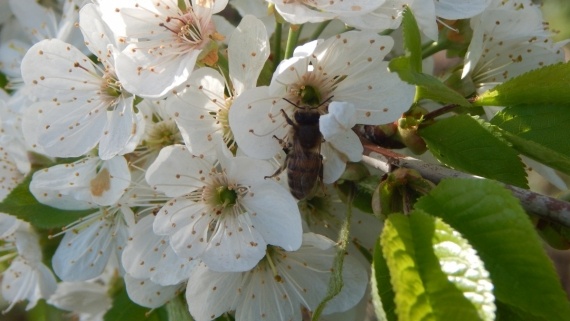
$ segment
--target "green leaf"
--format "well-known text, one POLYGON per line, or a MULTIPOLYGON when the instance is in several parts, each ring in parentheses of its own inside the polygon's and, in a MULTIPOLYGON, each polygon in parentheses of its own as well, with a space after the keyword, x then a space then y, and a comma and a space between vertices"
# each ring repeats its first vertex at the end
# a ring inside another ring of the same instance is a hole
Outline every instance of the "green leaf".
POLYGON ((513 145, 519 152, 544 164, 567 174, 570 174, 570 142, 566 140, 559 139, 567 135, 567 123, 570 119, 569 114, 570 107, 565 105, 519 105, 505 108, 492 119, 491 123, 495 125, 502 130, 501 135, 513 145))
POLYGON ((495 319, 495 313, 496 308, 494 303, 493 286, 489 278, 489 274, 480 258, 467 240, 462 237, 461 234, 437 217, 435 221, 435 234, 433 239, 434 251, 439 261, 443 271, 448 275, 448 279, 460 290, 461 290, 476 308, 481 319, 491 321, 495 319))
POLYGON ((389 64, 389 67, 392 72, 397 72, 400 78, 407 83, 417 86, 416 100, 423 99, 429 99, 437 102, 455 104, 467 107, 471 105, 462 95, 451 89, 434 76, 412 71, 410 57, 398 57, 391 60, 389 64))
POLYGON ((570 305, 561 287, 552 263, 546 254, 531 222, 516 198, 498 183, 487 180, 463 179, 445 179, 428 195, 423 197, 416 203, 416 207, 432 215, 440 217, 468 240, 485 264, 494 286, 494 292, 496 299, 529 315, 551 321, 570 320, 570 305))
POLYGON ((425 293, 426 291, 420 276, 414 259, 413 236, 409 230, 409 223, 403 215, 392 214, 385 223, 381 237, 381 243, 383 254, 385 258, 390 272, 391 282, 395 292, 395 300, 397 314, 401 320, 433 320, 433 312, 425 293))
POLYGON ((537 143, 565 156, 570 158, 570 140, 564 140, 560 137, 567 137, 570 120, 570 105, 545 105, 522 105, 507 107, 497 114, 491 121, 492 124, 521 138, 537 143))
POLYGON ((551 65, 536 69, 511 79, 483 93, 476 98, 473 104, 479 106, 507 106, 529 104, 567 104, 570 100, 570 89, 570 62, 551 65))
POLYGON ((522 162, 515 151, 491 132, 487 127, 468 115, 460 115, 440 120, 429 126, 420 129, 419 134, 426 142, 430 150, 440 161, 454 168, 476 175, 501 181, 505 183, 521 187, 527 187, 526 173, 522 162))
POLYGON ((29 190, 29 186, 32 177, 31 173, 26 179, 11 192, 0 204, 0 212, 10 214, 30 223, 37 228, 44 229, 59 228, 67 225, 95 211, 94 209, 89 210, 73 211, 58 209, 39 203, 29 190))
POLYGON ((194 321, 185 302, 182 298, 183 297, 179 295, 174 298, 165 304, 165 308, 169 321, 194 321))
POLYGON ((570 158, 538 143, 531 141, 525 139, 506 131, 501 132, 502 137, 508 141, 518 151, 522 154, 534 159, 543 164, 567 174, 570 175, 570 158))
POLYGON ((113 304, 111 308, 104 316, 104 321, 166 321, 161 319, 156 311, 145 307, 140 306, 131 301, 128 295, 125 286, 113 296, 113 304))
POLYGON ((448 277, 442 270, 437 256, 434 252, 434 243, 436 224, 434 218, 420 211, 416 211, 407 216, 396 214, 390 215, 385 225, 381 239, 383 253, 390 271, 391 281, 395 291, 396 312, 400 320, 448 320, 477 321, 481 320, 475 306, 468 300, 464 294, 448 277))
POLYGON ((382 252, 382 248, 380 244, 380 240, 379 238, 374 249, 372 272, 372 280, 371 280, 373 287, 372 298, 378 320, 396 321, 398 320, 395 309, 396 309, 394 298, 396 297, 390 281, 390 272, 386 260, 385 260, 382 252))
POLYGON ((406 51, 406 57, 409 57, 410 66, 412 71, 415 72, 421 73, 422 69, 422 53, 421 36, 420 31, 418 27, 417 22, 410 8, 406 6, 406 7, 403 13, 402 24, 404 47, 406 51))

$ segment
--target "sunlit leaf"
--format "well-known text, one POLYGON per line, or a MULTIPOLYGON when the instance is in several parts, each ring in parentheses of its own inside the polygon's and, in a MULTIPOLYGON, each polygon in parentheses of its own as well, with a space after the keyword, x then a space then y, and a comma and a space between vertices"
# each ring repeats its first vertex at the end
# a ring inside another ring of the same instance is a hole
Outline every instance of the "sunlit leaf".
POLYGON ((545 66, 545 67, 533 70, 519 76, 513 78, 483 93, 476 98, 473 104, 479 106, 507 106, 529 104, 567 104, 570 100, 570 76, 570 62, 545 66))
POLYGON ((426 142, 431 152, 442 162, 456 169, 468 172, 472 174, 501 181, 505 183, 521 187, 527 187, 526 174, 523 164, 517 152, 496 136, 482 123, 467 115, 461 115, 440 120, 429 126, 419 130, 420 135, 426 142))
POLYGON ((531 222, 516 198, 498 183, 489 180, 461 179, 445 179, 430 194, 420 199, 415 207, 430 214, 441 218, 468 240, 483 261, 494 286, 494 296, 501 302, 523 312, 527 315, 551 321, 570 320, 570 304, 560 285, 558 278, 551 262, 547 256, 531 222))

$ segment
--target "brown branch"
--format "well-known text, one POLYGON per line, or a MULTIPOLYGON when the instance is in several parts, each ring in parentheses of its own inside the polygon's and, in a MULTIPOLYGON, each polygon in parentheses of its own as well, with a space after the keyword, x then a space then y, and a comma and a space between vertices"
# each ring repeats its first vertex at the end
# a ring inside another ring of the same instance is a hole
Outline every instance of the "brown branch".
MULTIPOLYGON (((481 177, 472 175, 434 164, 429 164, 418 159, 397 153, 391 150, 374 145, 367 142, 363 142, 364 148, 363 162, 382 171, 387 172, 393 167, 403 167, 417 170, 425 178, 437 183, 444 178, 452 177, 459 178, 484 179, 481 177)), ((521 188, 506 184, 503 184, 505 188, 509 189, 512 193, 520 202, 525 211, 536 215, 544 219, 561 224, 566 227, 570 227, 570 203, 521 188)))

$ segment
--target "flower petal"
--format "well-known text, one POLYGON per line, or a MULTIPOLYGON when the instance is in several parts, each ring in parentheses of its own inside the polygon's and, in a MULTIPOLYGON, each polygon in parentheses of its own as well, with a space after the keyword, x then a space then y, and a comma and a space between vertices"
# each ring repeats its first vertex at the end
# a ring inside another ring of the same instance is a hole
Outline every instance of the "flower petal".
POLYGON ((143 218, 131 229, 129 241, 122 254, 122 262, 124 267, 128 274, 135 278, 142 279, 149 279, 153 282, 163 286, 179 284, 187 279, 198 261, 188 261, 188 259, 178 257, 170 245, 168 237, 154 234, 153 229, 154 216, 150 215, 143 218))
POLYGON ((152 309, 159 308, 182 292, 184 288, 184 284, 165 286, 160 285, 145 279, 137 279, 127 274, 124 277, 126 288, 130 299, 137 304, 152 309))
POLYGON ((289 126, 282 114, 281 109, 291 114, 294 107, 279 97, 272 97, 268 95, 267 87, 257 87, 243 93, 235 99, 229 113, 229 123, 239 148, 248 156, 260 159, 268 159, 273 157, 283 148, 280 144, 278 139, 284 139, 289 131, 289 126))
POLYGON ((217 227, 214 231, 202 257, 203 262, 213 271, 224 272, 238 272, 247 271, 253 268, 265 255, 266 243, 264 239, 256 229, 255 225, 252 221, 249 214, 239 214, 237 215, 228 215, 217 222, 217 227))
POLYGON ((228 46, 229 74, 231 78, 235 93, 238 95, 248 89, 256 87, 257 79, 269 55, 269 39, 264 24, 258 19, 251 15, 247 15, 242 18, 240 23, 232 34, 228 46))
POLYGON ((302 238, 302 232, 301 219, 296 200, 293 197, 290 192, 275 182, 269 181, 251 187, 249 192, 240 202, 248 211, 256 230, 262 235, 264 240, 269 244, 276 245, 288 251, 292 251, 296 250, 301 246, 302 238))
POLYGON ((163 147, 158 156, 148 169, 145 175, 147 182, 153 187, 164 193, 168 196, 177 196, 184 195, 203 187, 210 171, 212 168, 212 163, 202 158, 191 155, 185 147, 181 145, 163 147))

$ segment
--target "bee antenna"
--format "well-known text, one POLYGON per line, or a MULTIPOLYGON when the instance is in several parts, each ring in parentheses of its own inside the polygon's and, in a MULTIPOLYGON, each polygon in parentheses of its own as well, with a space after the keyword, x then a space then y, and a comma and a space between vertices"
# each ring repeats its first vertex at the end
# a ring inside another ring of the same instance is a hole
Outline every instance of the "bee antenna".
POLYGON ((300 108, 299 106, 290 100, 286 98, 283 98, 283 100, 287 101, 289 103, 294 106, 298 108, 300 108))
POLYGON ((331 100, 332 100, 332 99, 334 96, 335 95, 331 96, 322 102, 318 107, 320 107, 331 100))
MULTIPOLYGON (((318 108, 322 106, 331 100, 334 96, 335 95, 331 96, 318 105, 316 108, 318 108)), ((290 100, 286 98, 281 98, 297 108, 301 108, 300 106, 290 100)), ((315 108, 314 106, 313 108, 315 108)))

